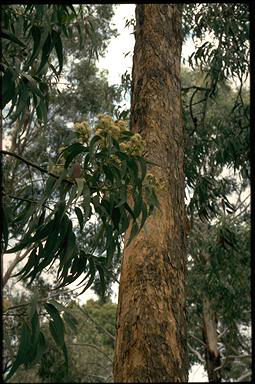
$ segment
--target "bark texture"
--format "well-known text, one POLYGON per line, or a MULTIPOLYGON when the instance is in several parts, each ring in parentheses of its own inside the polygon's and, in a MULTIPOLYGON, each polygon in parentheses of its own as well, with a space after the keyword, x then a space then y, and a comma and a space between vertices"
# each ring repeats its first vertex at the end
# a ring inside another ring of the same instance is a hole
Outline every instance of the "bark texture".
POLYGON ((181 49, 181 4, 138 4, 136 8, 136 39, 133 62, 131 112, 131 130, 141 134, 146 141, 146 157, 158 164, 149 170, 162 182, 162 189, 158 193, 161 209, 147 221, 146 226, 124 251, 120 281, 114 368, 114 382, 184 382, 188 380, 187 350, 186 343, 186 309, 185 305, 186 253, 185 212, 184 203, 183 128, 181 114, 180 65, 181 49))
POLYGON ((203 338, 206 345, 205 349, 206 363, 206 368, 209 382, 221 382, 221 374, 220 369, 216 369, 221 365, 221 357, 218 349, 217 324, 217 319, 215 311, 214 311, 208 298, 204 296, 203 303, 203 338))

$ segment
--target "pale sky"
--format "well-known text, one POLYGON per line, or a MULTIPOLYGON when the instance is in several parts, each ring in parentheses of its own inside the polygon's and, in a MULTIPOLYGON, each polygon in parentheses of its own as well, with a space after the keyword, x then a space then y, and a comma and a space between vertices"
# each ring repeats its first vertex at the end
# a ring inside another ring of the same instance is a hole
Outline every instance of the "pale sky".
MULTIPOLYGON (((121 84, 121 75, 128 69, 131 73, 132 67, 132 59, 134 46, 135 42, 132 26, 125 28, 125 23, 126 19, 135 18, 135 4, 122 4, 115 7, 115 14, 112 20, 112 22, 117 29, 120 35, 116 38, 112 38, 107 50, 106 54, 104 58, 100 58, 98 65, 100 69, 106 69, 109 71, 108 80, 110 85, 115 84, 121 84), (129 51, 130 53, 125 57, 125 56, 129 51)), ((191 55, 194 49, 194 43, 190 38, 187 43, 183 45, 182 56, 184 58, 187 60, 189 55, 191 55)))

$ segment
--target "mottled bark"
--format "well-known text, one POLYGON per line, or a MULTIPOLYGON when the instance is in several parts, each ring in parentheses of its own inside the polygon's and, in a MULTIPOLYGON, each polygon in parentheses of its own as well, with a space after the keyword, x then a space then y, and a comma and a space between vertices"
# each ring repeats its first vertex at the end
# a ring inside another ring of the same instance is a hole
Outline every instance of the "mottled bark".
POLYGON ((206 296, 203 300, 203 338, 206 345, 205 350, 206 364, 206 368, 209 382, 221 382, 221 374, 220 369, 216 369, 221 365, 221 359, 220 354, 218 349, 217 326, 217 317, 215 312, 213 309, 209 299, 206 296))
MULTIPOLYGON (((174 382, 187 381, 188 377, 186 333, 185 283, 186 275, 186 237, 185 230, 183 144, 183 128, 181 116, 180 73, 181 41, 181 6, 176 4, 138 4, 136 8, 136 41, 133 60, 131 113, 131 129, 141 134, 147 143, 146 157, 158 164, 149 170, 162 182, 162 188, 158 194, 161 208, 155 215, 148 219, 146 226, 124 251, 121 274, 117 318, 117 330, 115 350, 114 375, 115 382, 174 382)), ((126 233, 125 244, 128 236, 126 233)))
MULTIPOLYGON (((205 345, 205 352, 206 368, 209 382, 221 382, 221 374, 220 369, 216 369, 221 365, 221 357, 218 348, 217 323, 217 315, 214 309, 210 298, 205 295, 202 300, 203 310, 203 317, 202 334, 205 345)), ((200 257, 205 267, 209 269, 211 268, 210 254, 204 250, 201 250, 200 257)), ((208 228, 208 223, 201 221, 199 226, 201 237, 207 238, 210 236, 208 228)))

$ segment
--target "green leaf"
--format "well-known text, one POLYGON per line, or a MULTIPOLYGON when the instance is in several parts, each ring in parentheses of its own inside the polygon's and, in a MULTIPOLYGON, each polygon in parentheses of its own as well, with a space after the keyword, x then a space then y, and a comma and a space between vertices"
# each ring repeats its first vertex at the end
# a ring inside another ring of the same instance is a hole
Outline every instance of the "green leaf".
POLYGON ((134 220, 136 219, 135 215, 133 211, 127 202, 124 204, 124 207, 131 215, 134 220))
POLYGON ((46 310, 51 317, 53 321, 50 321, 50 325, 52 324, 51 328, 54 329, 52 335, 54 338, 57 344, 61 346, 65 343, 64 338, 65 329, 63 321, 59 313, 59 312, 54 305, 49 303, 45 303, 44 306, 46 310))
POLYGON ((114 208, 113 208, 111 217, 112 219, 113 224, 114 228, 114 229, 118 229, 119 224, 121 216, 120 211, 120 209, 116 207, 114 208))
POLYGON ((2 214, 1 213, 2 219, 2 235, 4 243, 4 245, 3 250, 5 251, 7 249, 8 245, 9 232, 8 227, 8 218, 6 210, 6 209, 3 204, 1 208, 2 214))
POLYGON ((107 239, 106 243, 107 261, 108 265, 110 265, 111 264, 115 249, 116 249, 116 246, 115 241, 113 237, 113 229, 111 225, 108 225, 106 228, 106 233, 107 239))
POLYGON ((4 108, 9 101, 12 100, 15 95, 16 89, 14 77, 14 75, 11 69, 7 68, 2 79, 2 100, 1 109, 5 109, 4 108))
POLYGON ((143 227, 147 218, 148 214, 147 212, 147 208, 144 202, 142 200, 141 205, 142 213, 142 217, 139 230, 140 233, 140 231, 143 227))
POLYGON ((130 175, 131 181, 134 186, 138 186, 139 185, 138 172, 138 168, 135 159, 129 159, 127 162, 128 170, 130 175))
POLYGON ((47 39, 43 45, 42 52, 41 62, 39 67, 37 71, 37 74, 41 74, 40 73, 43 69, 45 65, 48 61, 50 53, 52 50, 54 46, 52 40, 51 33, 48 33, 47 39))
POLYGON ((54 220, 52 225, 53 229, 49 234, 48 239, 47 237, 46 243, 44 249, 44 253, 45 257, 49 257, 50 258, 54 253, 58 245, 57 239, 60 228, 60 224, 64 215, 65 211, 65 202, 61 202, 58 204, 57 211, 56 209, 54 220))
POLYGON ((38 120, 43 121, 43 122, 45 126, 47 125, 48 113, 48 108, 46 103, 44 99, 42 97, 41 100, 39 104, 36 109, 38 120))
POLYGON ((57 180, 53 176, 49 176, 49 177, 46 182, 45 191, 45 196, 50 196, 50 195, 53 191, 54 184, 55 184, 57 180))
POLYGON ((69 7, 74 14, 76 17, 77 15, 75 9, 73 6, 74 5, 68 4, 66 4, 66 7, 69 7))
POLYGON ((30 254, 27 263, 25 265, 19 272, 12 276, 14 277, 18 277, 16 276, 22 275, 22 279, 25 278, 26 274, 27 276, 33 267, 34 267, 36 258, 38 257, 37 254, 37 250, 35 249, 33 249, 30 254))
POLYGON ((32 25, 30 32, 33 39, 33 50, 31 55, 29 59, 25 64, 24 66, 24 70, 27 70, 29 66, 38 55, 38 54, 40 51, 41 47, 40 43, 41 39, 41 29, 35 25, 32 25))
POLYGON ((66 178, 67 174, 67 170, 65 169, 64 168, 60 175, 55 184, 53 190, 54 190, 58 189, 65 178, 66 178))
POLYGON ((94 281, 96 270, 95 268, 95 264, 92 258, 89 258, 89 273, 90 277, 86 285, 85 286, 85 287, 80 294, 84 293, 92 284, 94 281))
POLYGON ((142 157, 138 157, 137 159, 140 165, 141 171, 141 181, 143 181, 145 177, 147 171, 146 162, 144 158, 142 157))
POLYGON ((67 203, 66 208, 68 209, 72 203, 75 199, 76 197, 77 189, 78 189, 76 184, 74 184, 71 188, 69 196, 69 199, 67 203))
POLYGON ((43 239, 50 234, 53 228, 54 219, 50 221, 43 226, 38 228, 35 234, 32 239, 34 243, 35 242, 36 242, 43 239))
POLYGON ((138 234, 139 230, 139 228, 136 222, 134 222, 132 227, 130 235, 128 240, 127 245, 128 246, 134 237, 138 234))
POLYGON ((120 233, 121 233, 125 232, 128 228, 130 220, 129 221, 128 215, 127 215, 125 210, 123 208, 121 215, 121 220, 120 233))
POLYGON ((127 138, 129 141, 130 137, 132 137, 134 135, 133 132, 126 130, 122 132, 121 133, 121 140, 123 137, 126 141, 127 138))
POLYGON ((105 277, 104 270, 101 265, 97 263, 97 265, 96 266, 99 273, 100 283, 100 285, 102 296, 104 296, 106 290, 105 277))
POLYGON ((38 87, 37 81, 31 76, 23 72, 19 75, 26 81, 26 85, 32 90, 32 92, 39 96, 41 98, 43 98, 43 94, 42 93, 38 87))
POLYGON ((89 144, 89 151, 90 159, 92 159, 93 158, 97 143, 97 142, 101 140, 101 137, 97 135, 94 135, 89 144))
POLYGON ((45 339, 43 334, 41 331, 39 332, 38 341, 36 347, 36 352, 35 356, 33 360, 33 365, 37 364, 41 359, 46 350, 47 346, 46 345, 45 339))
POLYGON ((76 200, 78 200, 78 199, 81 195, 82 194, 85 181, 84 178, 76 178, 75 181, 77 184, 78 188, 77 197, 76 195, 76 200))
POLYGON ((85 184, 83 190, 83 201, 82 205, 84 209, 84 221, 88 219, 90 216, 90 200, 91 198, 90 193, 90 189, 88 185, 89 184, 85 184))
POLYGON ((63 318, 64 320, 68 325, 71 329, 73 331, 76 333, 77 331, 78 322, 74 316, 73 316, 69 313, 65 311, 63 315, 63 318))
MULTIPOLYGON (((57 325, 57 323, 53 321, 50 321, 49 324, 49 329, 52 336, 56 343, 60 346, 63 351, 67 368, 68 370, 68 358, 66 346, 64 340, 64 332, 62 336, 62 334, 58 328, 57 325)), ((62 322, 63 323, 63 327, 64 327, 64 323, 62 322)), ((60 319, 62 320, 61 317, 60 319)))
POLYGON ((141 212, 142 208, 142 198, 141 194, 142 192, 140 191, 135 193, 134 193, 133 197, 135 202, 134 207, 134 212, 133 210, 135 218, 138 218, 141 212))
POLYGON ((25 85, 23 81, 21 81, 20 91, 19 94, 19 98, 17 103, 15 112, 14 113, 11 118, 11 123, 13 123, 20 115, 26 111, 27 105, 27 103, 30 97, 29 94, 29 90, 27 86, 25 85))
POLYGON ((61 258, 61 264, 65 264, 72 256, 76 249, 76 237, 72 229, 69 229, 66 240, 65 247, 63 254, 61 258))
POLYGON ((83 218, 83 214, 80 208, 79 207, 75 207, 75 212, 77 216, 79 222, 80 228, 81 232, 82 231, 84 224, 83 218))
POLYGON ((62 152, 66 160, 65 163, 65 168, 68 168, 69 165, 74 158, 74 157, 83 152, 88 152, 88 148, 83 145, 80 143, 76 143, 72 144, 66 148, 65 148, 63 152, 62 152))
POLYGON ((30 329, 26 323, 24 323, 21 329, 21 335, 20 342, 17 354, 15 360, 12 365, 10 371, 5 379, 5 381, 9 380, 14 374, 17 370, 19 366, 29 361, 29 351, 31 350, 32 340, 30 329))
POLYGON ((26 47, 24 43, 20 40, 13 34, 10 32, 6 30, 2 29, 0 33, 1 38, 10 40, 11 41, 16 44, 20 45, 22 47, 26 47))
POLYGON ((39 338, 40 330, 40 326, 38 313, 39 312, 35 311, 31 320, 32 332, 32 334, 33 344, 37 344, 39 338))
POLYGON ((63 66, 63 50, 62 41, 60 35, 60 33, 58 33, 54 30, 52 30, 52 34, 53 40, 55 44, 55 48, 57 55, 59 64, 59 68, 58 75, 61 73, 63 66))

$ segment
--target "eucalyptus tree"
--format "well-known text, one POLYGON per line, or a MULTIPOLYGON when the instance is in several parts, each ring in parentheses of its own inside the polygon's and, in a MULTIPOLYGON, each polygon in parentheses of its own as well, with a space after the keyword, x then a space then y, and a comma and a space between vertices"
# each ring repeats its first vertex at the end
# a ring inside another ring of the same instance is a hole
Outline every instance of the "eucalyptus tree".
MULTIPOLYGON (((53 74, 58 81, 64 62, 62 32, 69 38, 73 28, 77 28, 81 39, 84 34, 79 23, 84 20, 81 8, 79 14, 73 6, 36 5, 4 6, 3 35, 6 47, 3 66, 4 100, 2 107, 11 108, 7 112, 10 119, 10 128, 13 132, 10 151, 2 150, 1 155, 13 157, 29 168, 30 183, 17 171, 17 164, 13 167, 10 181, 8 172, 4 174, 4 204, 1 208, 3 220, 3 234, 1 245, 4 254, 22 252, 17 254, 13 267, 8 270, 3 282, 9 278, 16 264, 25 259, 25 263, 15 276, 20 276, 31 284, 48 267, 57 262, 57 289, 82 277, 83 291, 92 285, 97 272, 104 287, 104 271, 111 263, 114 252, 120 250, 121 236, 131 221, 141 229, 146 219, 152 212, 157 202, 153 186, 146 179, 146 163, 141 155, 142 140, 140 136, 132 134, 123 120, 114 121, 110 116, 100 115, 94 125, 90 128, 90 122, 80 121, 87 113, 88 121, 92 114, 109 111, 115 98, 119 97, 115 89, 108 87, 105 79, 95 78, 96 70, 93 63, 84 61, 76 66, 76 81, 71 79, 75 84, 67 96, 76 108, 77 115, 72 134, 67 135, 67 140, 59 150, 57 164, 47 169, 48 160, 53 158, 47 154, 49 140, 47 126, 47 112, 51 110, 48 106, 52 93, 48 94, 53 74), (88 251, 78 240, 78 233, 87 232, 86 224, 92 216, 100 218, 102 225, 96 239, 105 238, 103 253, 99 254, 93 245, 88 251), (84 90, 84 76, 80 74, 85 68, 94 83, 90 84, 91 96, 78 112, 78 99, 73 101, 72 92, 84 90), (41 146, 35 148, 29 140, 29 133, 33 130, 47 136, 41 146), (95 106, 95 93, 102 92, 101 100, 106 104, 95 106), (133 189, 134 205, 127 201, 127 190, 133 189), (50 54, 55 47, 59 68, 50 54), (37 153, 40 148, 43 153, 44 165, 37 153), (32 154, 29 159, 22 156, 26 149, 28 154, 32 154), (13 206, 12 200, 18 201, 18 206, 13 206), (73 214, 79 225, 73 224, 73 214), (31 119, 35 110, 36 120, 31 119), (11 65, 11 59, 14 64, 14 70, 11 65), (21 149, 21 153, 17 153, 16 149, 21 149), (12 236, 16 243, 10 241, 12 236), (142 188, 144 193, 141 199, 142 188)), ((51 319, 49 326, 50 333, 57 344, 62 350, 67 364, 67 350, 64 340, 64 322, 59 312, 67 310, 51 298, 40 301, 36 295, 30 302, 24 304, 28 311, 20 330, 21 334, 19 347, 16 356, 6 368, 8 380, 23 363, 27 367, 41 359, 45 349, 45 338, 39 315, 43 309, 51 319)), ((102 18, 98 25, 97 42, 100 36, 106 19, 102 18)), ((94 28, 92 21, 88 15, 86 28, 94 28)), ((61 109, 57 111, 57 116, 64 117, 61 109)), ((132 232, 130 239, 136 234, 132 232)), ((94 51, 95 40, 92 45, 94 51)), ((105 46, 100 43, 101 49, 105 46)))
MULTIPOLYGON (((206 116, 202 124, 194 129, 194 124, 190 112, 190 100, 194 87, 203 89, 205 82, 203 73, 183 70, 182 82, 183 90, 183 103, 187 144, 186 151, 186 177, 191 179, 195 190, 189 189, 186 194, 191 194, 188 206, 191 227, 188 244, 189 266, 188 278, 189 286, 188 292, 189 328, 189 348, 192 356, 190 361, 203 362, 208 373, 209 379, 215 381, 225 378, 231 379, 231 372, 224 372, 224 368, 237 364, 240 354, 231 352, 230 342, 231 338, 235 349, 236 337, 241 341, 243 337, 240 331, 236 332, 236 323, 240 327, 249 325, 249 310, 250 306, 249 293, 249 244, 247 236, 249 236, 249 223, 247 219, 249 196, 247 188, 249 167, 249 96, 247 90, 242 90, 242 105, 235 105, 239 93, 227 81, 219 81, 218 91, 213 101, 208 101, 206 116), (242 299, 243 306, 237 312, 233 297, 242 299), (228 347, 224 347, 224 336, 228 338, 228 347), (238 177, 238 172, 242 172, 242 178, 238 177), (242 324, 244 312, 246 319, 242 324), (244 272, 237 274, 240 269, 244 272), (242 195, 246 195, 244 202, 242 195), (203 204, 199 204, 199 197, 203 204), (192 176, 196 171, 196 177, 192 176), (200 190, 200 196, 196 192, 200 190)), ((194 95, 193 119, 203 113, 200 96, 194 95)), ((249 362, 249 357, 246 351, 245 355, 248 368, 249 362)), ((235 373, 232 378, 238 378, 235 373)))
MULTIPOLYGON (((136 8, 135 44, 131 92, 131 129, 142 134, 146 141, 146 156, 157 165, 151 172, 159 181, 159 199, 162 210, 149 220, 146 227, 131 245, 125 244, 121 273, 114 372, 116 381, 187 381, 187 360, 185 295, 186 272, 185 241, 187 226, 183 207, 184 199, 184 164, 183 159, 185 147, 185 166, 186 186, 193 191, 188 209, 191 222, 195 211, 203 221, 219 215, 221 204, 229 205, 226 188, 217 179, 217 171, 225 166, 232 166, 246 181, 249 174, 248 130, 249 126, 248 109, 242 98, 242 88, 249 71, 249 32, 248 9, 246 4, 192 4, 184 7, 183 34, 190 34, 199 41, 205 39, 190 58, 190 65, 198 65, 205 74, 204 86, 191 85, 186 91, 191 90, 189 108, 192 128, 185 146, 180 107, 181 5, 146 5, 139 4, 136 8), (220 82, 233 77, 239 78, 240 88, 232 105, 231 124, 225 131, 207 123, 209 104, 213 102, 219 91, 220 82), (217 145, 228 130, 224 149, 220 146, 212 149, 209 138, 217 145), (241 140, 234 146, 234 130, 239 134, 241 140), (206 38, 205 32, 213 34, 214 42, 206 38), (204 129, 206 138, 199 133, 204 129)), ((209 380, 221 381, 221 364, 215 336, 216 329, 212 304, 207 295, 204 299, 205 340, 209 380)))

